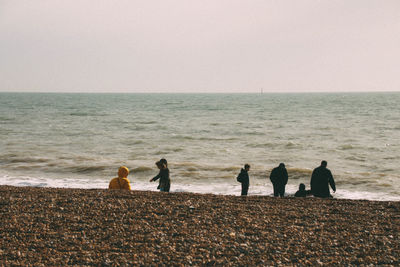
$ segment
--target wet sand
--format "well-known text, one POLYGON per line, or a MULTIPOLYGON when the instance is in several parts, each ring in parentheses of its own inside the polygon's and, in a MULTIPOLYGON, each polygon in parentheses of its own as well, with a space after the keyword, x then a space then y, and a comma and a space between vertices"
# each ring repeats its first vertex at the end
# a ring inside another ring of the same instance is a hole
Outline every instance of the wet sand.
POLYGON ((306 198, 302 199, 288 198, 281 199, 264 196, 243 197, 184 193, 160 193, 156 192, 39 188, 0 186, 1 235, 0 242, 0 265, 111 265, 175 266, 208 265, 233 266, 246 265, 392 265, 400 265, 400 202, 387 202, 306 198))

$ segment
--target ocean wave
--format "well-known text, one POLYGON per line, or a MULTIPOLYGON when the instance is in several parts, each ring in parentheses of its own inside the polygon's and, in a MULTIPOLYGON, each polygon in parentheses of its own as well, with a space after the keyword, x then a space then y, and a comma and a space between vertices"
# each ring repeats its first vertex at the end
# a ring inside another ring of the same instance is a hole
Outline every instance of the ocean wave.
POLYGON ((183 161, 179 162, 175 162, 174 165, 174 166, 179 167, 195 168, 198 169, 202 167, 200 166, 203 166, 198 163, 192 162, 183 161))
POLYGON ((267 142, 269 143, 252 143, 244 145, 247 147, 256 148, 269 148, 273 147, 277 145, 276 143, 271 143, 267 142))
POLYGON ((210 176, 210 173, 219 174, 230 173, 228 174, 239 172, 242 166, 217 166, 209 164, 202 164, 191 162, 176 162, 178 163, 170 164, 172 170, 172 168, 179 171, 186 171, 191 173, 196 172, 205 173, 205 176, 208 177, 210 176))
POLYGON ((18 122, 17 121, 15 118, 1 117, 0 116, 0 120, 1 124, 5 125, 9 124, 12 125, 18 122))
POLYGON ((177 135, 173 135, 172 137, 173 139, 186 140, 195 140, 196 138, 192 136, 177 135))
POLYGON ((108 166, 101 166, 98 165, 94 166, 72 166, 63 168, 64 170, 65 171, 78 174, 84 174, 101 172, 105 170, 112 169, 108 166))
POLYGON ((306 175, 310 175, 312 174, 312 170, 311 169, 301 168, 287 168, 288 173, 297 174, 306 175))
POLYGON ((0 135, 8 135, 15 134, 16 132, 10 129, 6 129, 2 128, 4 129, 0 129, 0 135))
POLYGON ((232 137, 202 137, 198 138, 198 140, 205 141, 231 141, 238 140, 238 138, 232 137))
POLYGON ((380 183, 379 186, 381 187, 388 188, 392 188, 393 185, 388 183, 380 183))
POLYGON ((237 167, 239 166, 231 166, 227 167, 224 167, 218 168, 218 171, 230 171, 228 172, 236 171, 241 168, 237 167))
POLYGON ((180 176, 181 177, 185 177, 186 179, 189 178, 193 179, 194 178, 199 178, 201 176, 200 173, 201 172, 193 171, 182 171, 176 174, 180 176))
POLYGON ((77 165, 73 163, 52 161, 50 162, 45 162, 45 164, 39 164, 30 162, 29 165, 25 162, 17 164, 8 165, 7 168, 8 170, 27 171, 39 171, 42 173, 49 173, 72 174, 82 174, 86 175, 95 173, 102 174, 106 171, 110 170, 114 170, 118 168, 118 166, 102 165, 77 165))
POLYGON ((345 179, 347 180, 339 179, 335 179, 335 183, 337 187, 348 186, 358 186, 362 185, 366 186, 367 185, 372 185, 376 183, 372 180, 364 179, 358 179, 352 178, 350 179, 345 179))
POLYGON ((263 136, 267 135, 263 132, 253 131, 247 131, 245 132, 241 132, 237 133, 240 135, 251 136, 263 136))
POLYGON ((285 144, 285 148, 290 149, 300 148, 303 147, 299 144, 292 142, 288 142, 285 144))
POLYGON ((51 160, 47 158, 37 157, 21 157, 14 155, 9 155, 5 154, 7 155, 0 156, 0 163, 7 164, 25 163, 29 164, 34 163, 45 163, 50 161, 51 160))
POLYGON ((198 137, 186 135, 174 135, 173 138, 176 139, 188 140, 205 141, 231 141, 238 140, 238 138, 232 137, 198 137))
POLYGON ((15 119, 9 117, 1 116, 0 117, 0 121, 4 122, 5 121, 14 121, 15 119))
MULTIPOLYGON (((189 174, 191 177, 194 173, 202 177, 208 178, 211 177, 217 177, 221 179, 231 179, 237 175, 240 171, 243 166, 239 165, 223 166, 219 166, 207 164, 202 165, 197 163, 187 162, 182 162, 178 163, 170 164, 170 169, 176 171, 178 175, 189 174)), ((289 179, 298 179, 307 177, 307 179, 311 176, 312 170, 303 168, 288 168, 289 179)), ((251 169, 250 176, 256 179, 269 179, 269 176, 272 169, 251 169)))
POLYGON ((35 187, 47 187, 51 186, 51 185, 47 183, 43 183, 39 182, 38 183, 32 182, 21 182, 16 185, 20 186, 35 187))
POLYGON ((145 142, 141 140, 131 140, 127 139, 129 140, 125 140, 120 143, 127 146, 130 146, 144 144, 145 142))
POLYGON ((181 147, 176 147, 178 148, 173 148, 172 151, 175 152, 180 152, 185 150, 181 147))
POLYGON ((124 125, 124 127, 123 128, 127 130, 134 131, 138 131, 136 132, 142 131, 146 129, 146 127, 139 125, 124 125))
POLYGON ((142 121, 136 122, 139 124, 148 125, 157 124, 158 122, 159 121, 150 120, 148 121, 142 121))
POLYGON ((59 160, 63 160, 79 162, 84 161, 92 161, 96 160, 96 158, 93 154, 93 156, 85 155, 79 155, 71 154, 67 155, 68 154, 64 155, 59 155, 57 159, 59 160))
POLYGON ((100 111, 102 110, 90 110, 86 112, 82 111, 75 111, 68 114, 69 116, 84 117, 96 117, 109 115, 106 113, 100 111))
POLYGON ((357 148, 356 146, 349 144, 344 144, 346 145, 342 145, 338 147, 338 150, 352 150, 357 148))
POLYGON ((344 158, 347 160, 350 160, 355 161, 364 162, 366 161, 365 157, 359 156, 358 157, 354 156, 349 156, 344 158))
POLYGON ((68 115, 73 116, 83 116, 81 117, 89 116, 93 116, 89 113, 85 112, 73 112, 68 115))
POLYGON ((142 166, 140 166, 132 169, 131 168, 131 172, 133 173, 137 173, 152 172, 150 171, 154 172, 156 170, 153 168, 142 166))

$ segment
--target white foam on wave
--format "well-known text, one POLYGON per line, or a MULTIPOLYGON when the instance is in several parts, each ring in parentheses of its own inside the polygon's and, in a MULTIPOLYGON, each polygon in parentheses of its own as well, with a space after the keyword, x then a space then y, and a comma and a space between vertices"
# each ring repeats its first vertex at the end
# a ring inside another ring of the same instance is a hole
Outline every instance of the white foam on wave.
MULTIPOLYGON (((0 185, 39 187, 66 188, 97 189, 108 189, 109 179, 105 179, 61 178, 52 179, 41 177, 13 177, 5 175, 0 178, 0 185)), ((213 183, 188 183, 172 182, 171 187, 171 192, 186 192, 206 194, 233 195, 239 196, 241 192, 241 185, 236 182, 228 182, 220 180, 213 183)), ((334 198, 341 199, 369 200, 386 201, 400 201, 400 195, 394 195, 389 193, 379 192, 353 191, 338 189, 337 193, 332 193, 334 198)), ((273 192, 272 185, 267 182, 263 183, 256 183, 250 186, 248 194, 250 195, 272 196, 273 192)), ((158 182, 151 183, 147 180, 130 179, 132 190, 157 191, 158 182)), ((289 184, 286 187, 286 196, 293 196, 297 190, 297 186, 289 184)))
POLYGON ((332 194, 335 198, 345 199, 364 200, 388 201, 400 201, 400 196, 394 196, 394 195, 383 192, 376 192, 356 191, 342 190, 338 190, 336 193, 332 194))
POLYGON ((42 177, 29 177, 25 176, 19 177, 13 177, 5 175, 0 178, 0 185, 22 186, 39 187, 67 188, 80 188, 84 189, 103 188, 108 188, 108 181, 101 179, 86 179, 64 178, 57 178, 53 179, 42 177))

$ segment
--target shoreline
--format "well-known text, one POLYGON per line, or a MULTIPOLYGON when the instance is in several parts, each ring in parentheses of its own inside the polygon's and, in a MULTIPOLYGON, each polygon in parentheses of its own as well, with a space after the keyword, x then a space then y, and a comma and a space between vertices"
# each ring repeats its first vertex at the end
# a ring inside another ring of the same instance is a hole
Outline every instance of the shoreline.
MULTIPOLYGON (((386 200, 384 196, 376 197, 379 195, 375 192, 365 192, 353 191, 353 196, 349 196, 346 194, 341 193, 343 192, 347 193, 351 191, 342 188, 339 192, 335 193, 331 192, 333 199, 342 200, 354 200, 367 201, 390 202, 400 202, 400 200, 395 197, 391 196, 386 196, 386 200), (362 197, 367 194, 370 198, 366 197, 362 197)), ((83 190, 107 190, 108 188, 109 180, 107 180, 103 187, 78 187, 60 186, 60 187, 49 185, 21 184, 20 185, 14 184, 0 184, 0 187, 16 187, 39 188, 60 189, 83 190)), ((206 195, 229 196, 240 196, 240 192, 241 188, 238 182, 235 191, 230 191, 229 193, 223 192, 197 191, 192 189, 180 187, 176 188, 176 183, 174 183, 172 188, 171 193, 182 193, 195 194, 206 195)), ((147 187, 142 187, 138 189, 138 182, 131 182, 132 191, 145 192, 159 192, 154 184, 147 187)), ((254 193, 254 186, 251 187, 248 196, 273 197, 272 185, 264 191, 272 191, 268 193, 257 190, 254 193)), ((294 198, 295 193, 299 188, 292 188, 292 190, 285 192, 285 198, 294 198)), ((307 198, 315 198, 312 196, 307 196, 307 198)), ((143 183, 146 184, 150 184, 147 182, 143 183)))
POLYGON ((67 265, 174 265, 285 265, 395 265, 400 264, 400 201, 391 201, 305 198, 276 198, 268 196, 241 196, 190 193, 164 193, 149 191, 125 191, 101 189, 79 189, 0 186, 1 234, 0 265, 22 264, 67 265))

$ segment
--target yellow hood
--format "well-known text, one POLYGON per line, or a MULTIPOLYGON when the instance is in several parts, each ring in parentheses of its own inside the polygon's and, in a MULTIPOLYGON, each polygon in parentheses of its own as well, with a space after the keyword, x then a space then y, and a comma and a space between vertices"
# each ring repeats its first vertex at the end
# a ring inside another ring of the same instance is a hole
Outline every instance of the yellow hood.
POLYGON ((129 174, 129 169, 127 167, 123 166, 121 166, 118 171, 118 177, 121 178, 126 178, 129 174))

